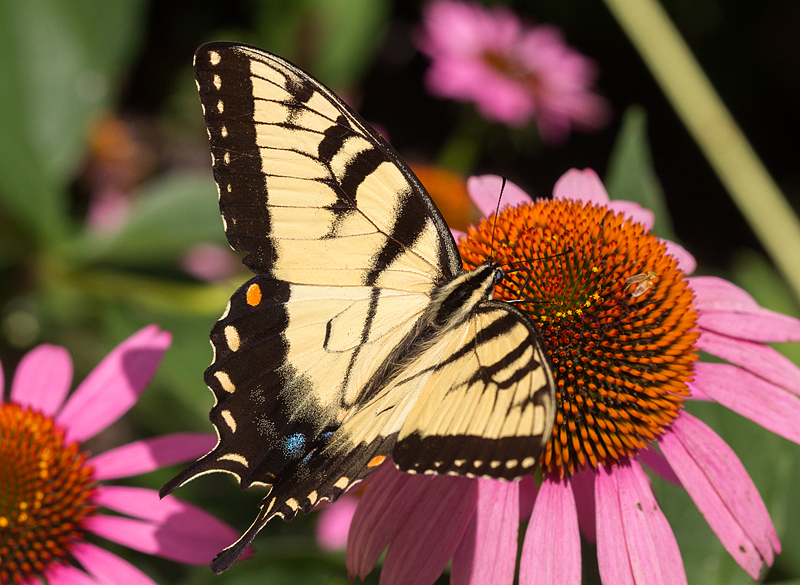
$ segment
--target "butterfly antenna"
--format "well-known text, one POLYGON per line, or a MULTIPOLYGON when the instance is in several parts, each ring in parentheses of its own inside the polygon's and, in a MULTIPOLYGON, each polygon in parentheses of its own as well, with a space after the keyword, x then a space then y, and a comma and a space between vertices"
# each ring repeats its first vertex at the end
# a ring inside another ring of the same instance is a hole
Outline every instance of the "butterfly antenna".
MULTIPOLYGON (((491 248, 493 255, 495 254, 495 250, 494 246, 497 218, 499 213, 499 209, 502 197, 507 180, 505 176, 502 176, 502 182, 500 192, 498 199, 493 222, 491 248)), ((495 260, 495 258, 492 259, 495 260)))

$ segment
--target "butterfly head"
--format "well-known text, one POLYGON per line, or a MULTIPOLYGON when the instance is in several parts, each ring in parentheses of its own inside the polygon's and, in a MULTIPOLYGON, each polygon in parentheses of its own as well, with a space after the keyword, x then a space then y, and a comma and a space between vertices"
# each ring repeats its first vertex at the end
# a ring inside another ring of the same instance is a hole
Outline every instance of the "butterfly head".
POLYGON ((494 287, 503 280, 505 273, 501 267, 493 260, 488 260, 474 270, 463 274, 442 286, 439 290, 432 305, 435 311, 434 321, 438 326, 446 328, 460 324, 472 313, 477 305, 485 301, 493 298, 494 287))

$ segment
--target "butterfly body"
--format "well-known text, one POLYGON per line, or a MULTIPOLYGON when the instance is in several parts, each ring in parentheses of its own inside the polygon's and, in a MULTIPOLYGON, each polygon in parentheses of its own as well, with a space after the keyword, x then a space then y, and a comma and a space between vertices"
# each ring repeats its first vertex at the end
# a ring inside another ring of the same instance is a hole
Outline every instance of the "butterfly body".
POLYGON ((491 260, 471 272, 464 272, 453 237, 424 188, 391 147, 332 92, 283 59, 258 49, 229 43, 209 43, 195 53, 195 73, 208 128, 224 228, 232 248, 246 252, 244 262, 256 275, 237 290, 210 335, 215 357, 204 378, 217 400, 209 415, 219 436, 217 447, 161 488, 165 494, 200 474, 223 471, 235 475, 243 488, 258 484, 269 489, 255 522, 236 544, 222 552, 211 565, 219 573, 231 565, 264 524, 277 515, 287 520, 325 500, 332 501, 390 457, 402 471, 515 479, 533 470, 553 425, 555 392, 549 359, 537 328, 524 314, 508 304, 491 299, 494 288, 504 271, 491 260))

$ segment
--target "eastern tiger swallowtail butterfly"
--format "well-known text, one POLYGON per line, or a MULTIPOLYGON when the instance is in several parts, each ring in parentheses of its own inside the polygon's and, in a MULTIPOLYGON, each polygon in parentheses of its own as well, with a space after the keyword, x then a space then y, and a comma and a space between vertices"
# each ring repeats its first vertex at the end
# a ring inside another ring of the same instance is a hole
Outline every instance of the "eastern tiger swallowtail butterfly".
POLYGON ((225 233, 232 248, 246 253, 243 263, 256 275, 235 292, 210 336, 214 357, 204 377, 216 400, 209 416, 220 438, 216 447, 162 487, 162 496, 201 474, 221 471, 235 475, 243 489, 255 485, 269 489, 255 521, 238 542, 221 552, 211 565, 217 574, 230 567, 267 521, 278 515, 286 521, 324 500, 332 501, 390 457, 401 471, 514 479, 532 472, 551 433, 554 417, 555 389, 550 363, 539 331, 529 318, 509 304, 492 300, 493 289, 505 274, 493 260, 465 273, 452 235, 429 195, 399 155, 362 118, 322 84, 280 57, 249 46, 215 41, 200 47, 195 56, 194 69, 211 145, 214 172, 225 233))

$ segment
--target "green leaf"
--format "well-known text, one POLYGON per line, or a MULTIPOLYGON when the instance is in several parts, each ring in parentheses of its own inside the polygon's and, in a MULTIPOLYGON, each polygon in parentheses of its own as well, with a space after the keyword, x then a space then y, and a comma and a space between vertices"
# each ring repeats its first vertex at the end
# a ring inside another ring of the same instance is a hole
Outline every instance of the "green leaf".
POLYGON ((311 72, 326 84, 339 91, 348 89, 356 85, 375 56, 381 32, 386 26, 390 8, 388 0, 278 0, 263 4, 258 19, 261 36, 254 42, 263 43, 264 48, 277 53, 311 72))
POLYGON ((148 183, 138 197, 128 220, 119 232, 109 236, 89 235, 81 244, 80 252, 87 260, 128 266, 147 267, 174 265, 176 258, 194 244, 205 242, 214 242, 226 245, 218 207, 218 197, 211 177, 197 174, 178 173, 160 177, 148 183))
POLYGON ((608 170, 605 181, 606 188, 611 198, 636 202, 655 213, 655 223, 653 231, 660 237, 675 241, 675 236, 661 186, 652 166, 652 157, 646 131, 646 113, 642 107, 632 106, 626 110, 613 152, 610 157, 608 170))
POLYGON ((0 80, 0 160, 0 197, 16 220, 45 238, 63 230, 66 201, 65 186, 74 176, 85 155, 86 132, 93 118, 112 103, 123 68, 131 58, 139 31, 144 3, 140 0, 87 0, 80 2, 65 0, 34 0, 23 2, 0 0, 0 80))
POLYGON ((385 27, 389 12, 389 3, 385 0, 311 0, 310 2, 318 16, 322 28, 314 66, 315 73, 333 87, 342 88, 349 88, 356 84, 375 56, 381 29, 385 27))

